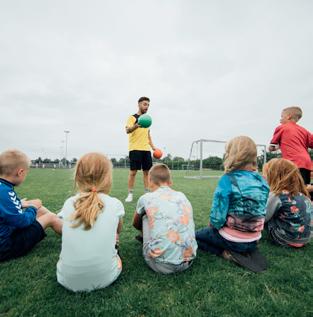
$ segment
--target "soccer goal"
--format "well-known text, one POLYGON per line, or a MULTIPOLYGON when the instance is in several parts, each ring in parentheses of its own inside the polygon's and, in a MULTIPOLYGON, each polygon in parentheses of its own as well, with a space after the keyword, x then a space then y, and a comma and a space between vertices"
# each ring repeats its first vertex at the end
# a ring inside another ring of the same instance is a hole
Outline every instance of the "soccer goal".
MULTIPOLYGON (((219 178, 223 173, 223 159, 225 151, 225 146, 227 141, 204 139, 200 139, 192 142, 190 149, 188 161, 186 168, 185 178, 197 179, 206 178, 219 178)), ((266 162, 266 145, 262 144, 257 144, 258 155, 257 158, 258 168, 261 169, 266 162)))

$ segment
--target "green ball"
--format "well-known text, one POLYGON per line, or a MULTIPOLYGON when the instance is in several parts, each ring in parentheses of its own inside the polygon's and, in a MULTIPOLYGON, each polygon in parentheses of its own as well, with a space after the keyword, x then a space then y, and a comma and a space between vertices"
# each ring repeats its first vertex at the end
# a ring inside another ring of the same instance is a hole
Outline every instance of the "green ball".
POLYGON ((145 114, 143 115, 141 115, 138 120, 138 123, 141 127, 146 128, 150 127, 152 123, 152 119, 149 115, 145 114))

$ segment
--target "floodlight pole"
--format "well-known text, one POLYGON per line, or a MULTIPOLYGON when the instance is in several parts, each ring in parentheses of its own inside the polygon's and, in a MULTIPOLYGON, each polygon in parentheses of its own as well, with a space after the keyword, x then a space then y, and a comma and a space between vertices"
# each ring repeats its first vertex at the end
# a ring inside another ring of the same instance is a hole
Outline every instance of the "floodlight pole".
POLYGON ((64 130, 65 136, 65 156, 66 166, 67 164, 67 159, 68 143, 68 134, 71 132, 68 130, 64 130))

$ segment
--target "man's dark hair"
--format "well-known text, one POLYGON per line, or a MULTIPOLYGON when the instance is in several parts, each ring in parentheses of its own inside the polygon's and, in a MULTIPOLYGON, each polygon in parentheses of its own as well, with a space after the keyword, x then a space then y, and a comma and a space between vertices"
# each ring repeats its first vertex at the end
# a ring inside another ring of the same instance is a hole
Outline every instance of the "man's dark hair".
POLYGON ((138 100, 138 103, 145 101, 151 102, 149 101, 151 100, 147 97, 143 96, 144 97, 140 97, 138 100))

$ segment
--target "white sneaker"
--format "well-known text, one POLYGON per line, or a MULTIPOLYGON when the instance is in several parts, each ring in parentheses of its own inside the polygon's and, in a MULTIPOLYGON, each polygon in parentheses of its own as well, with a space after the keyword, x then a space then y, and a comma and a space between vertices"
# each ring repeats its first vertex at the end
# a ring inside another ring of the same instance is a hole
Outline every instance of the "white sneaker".
POLYGON ((125 198, 125 202, 132 202, 133 200, 133 193, 129 193, 126 199, 125 198))

